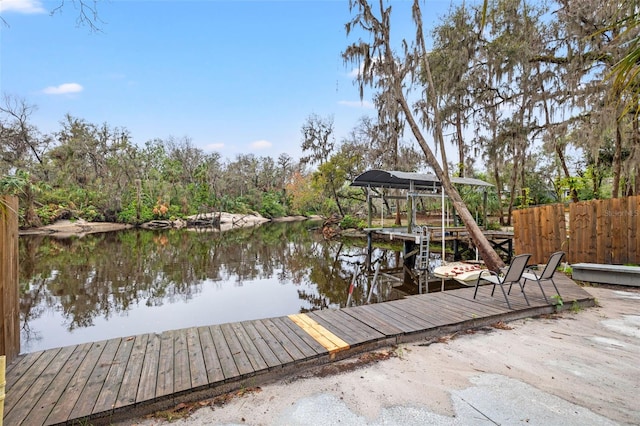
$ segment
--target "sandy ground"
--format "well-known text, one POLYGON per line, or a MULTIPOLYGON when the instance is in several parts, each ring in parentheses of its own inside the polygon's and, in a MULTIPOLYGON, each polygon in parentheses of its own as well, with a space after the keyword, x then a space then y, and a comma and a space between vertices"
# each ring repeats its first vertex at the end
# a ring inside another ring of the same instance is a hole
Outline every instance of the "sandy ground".
POLYGON ((598 307, 533 319, 518 320, 503 326, 482 329, 443 338, 435 342, 423 341, 388 349, 393 356, 388 359, 353 368, 348 367, 350 361, 342 361, 343 373, 327 374, 333 368, 336 372, 342 368, 326 367, 231 396, 221 405, 208 401, 178 410, 161 413, 157 416, 133 419, 119 425, 165 425, 170 417, 173 425, 210 425, 233 424, 264 425, 316 425, 439 424, 443 425, 494 424, 575 424, 640 424, 640 289, 625 287, 617 288, 589 287, 588 291, 597 299, 598 307), (174 420, 192 409, 185 418, 174 420))

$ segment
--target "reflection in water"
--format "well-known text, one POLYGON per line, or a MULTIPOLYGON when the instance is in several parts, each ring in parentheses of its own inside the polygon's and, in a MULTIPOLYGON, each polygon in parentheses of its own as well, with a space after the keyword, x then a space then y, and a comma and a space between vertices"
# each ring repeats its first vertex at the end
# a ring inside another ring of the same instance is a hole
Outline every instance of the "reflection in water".
MULTIPOLYGON (((90 341, 188 327, 279 316, 326 308, 345 307, 347 300, 349 283, 358 263, 364 261, 364 248, 350 246, 338 241, 327 242, 311 229, 317 222, 272 223, 253 228, 216 233, 181 230, 158 231, 132 230, 90 235, 81 238, 57 239, 46 236, 25 236, 20 238, 20 305, 22 332, 21 351, 27 352, 90 341)), ((363 276, 352 294, 352 304, 362 304, 367 300, 371 280, 363 276)), ((388 281, 374 288, 372 303, 397 297, 388 281)), ((375 251, 374 258, 381 258, 383 267, 394 267, 397 261, 394 252, 375 251)))

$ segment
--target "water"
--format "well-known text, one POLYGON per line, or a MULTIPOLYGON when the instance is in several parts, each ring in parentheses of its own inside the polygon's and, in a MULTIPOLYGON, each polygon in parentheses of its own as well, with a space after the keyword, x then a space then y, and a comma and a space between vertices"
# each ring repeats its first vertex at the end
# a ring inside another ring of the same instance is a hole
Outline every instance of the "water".
MULTIPOLYGON (((90 235, 80 238, 57 239, 49 236, 24 236, 20 238, 20 287, 21 353, 99 340, 197 326, 281 316, 314 310, 346 306, 350 281, 360 262, 364 262, 364 241, 348 244, 338 241, 326 242, 315 229, 319 223, 307 222, 269 223, 253 228, 232 230, 223 233, 182 230, 151 231, 147 230, 132 230, 90 235)), ((371 279, 364 274, 359 276, 352 297, 352 304, 363 304, 372 292, 371 302, 378 302, 401 297, 391 280, 383 280, 371 290, 371 279)), ((376 249, 373 256, 380 259, 384 268, 398 266, 398 252, 376 249)))

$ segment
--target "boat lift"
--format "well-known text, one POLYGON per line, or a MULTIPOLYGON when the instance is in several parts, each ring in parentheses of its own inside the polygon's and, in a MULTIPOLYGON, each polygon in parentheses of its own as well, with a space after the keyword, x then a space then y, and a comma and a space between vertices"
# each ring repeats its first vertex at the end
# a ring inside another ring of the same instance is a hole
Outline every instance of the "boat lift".
MULTIPOLYGON (((405 282, 412 279, 408 276, 411 270, 417 270, 419 277, 417 281, 420 293, 424 285, 428 293, 428 280, 432 275, 433 264, 429 256, 429 245, 433 236, 429 228, 425 226, 417 226, 415 203, 417 197, 438 197, 441 201, 441 219, 440 234, 442 251, 440 255, 441 262, 445 261, 448 215, 445 208, 445 203, 447 195, 440 181, 435 175, 400 171, 369 170, 356 177, 350 186, 365 188, 367 196, 368 226, 365 230, 367 234, 367 252, 371 254, 373 234, 387 235, 391 240, 398 239, 404 241, 405 282), (407 203, 407 226, 405 232, 398 228, 372 228, 372 216, 373 206, 371 201, 376 198, 387 199, 404 199, 407 203), (385 196, 373 188, 406 190, 406 196, 385 196)), ((455 184, 471 185, 484 188, 485 224, 486 220, 487 188, 494 185, 479 179, 452 177, 451 181, 455 184)), ((444 289, 444 280, 441 287, 444 289)))

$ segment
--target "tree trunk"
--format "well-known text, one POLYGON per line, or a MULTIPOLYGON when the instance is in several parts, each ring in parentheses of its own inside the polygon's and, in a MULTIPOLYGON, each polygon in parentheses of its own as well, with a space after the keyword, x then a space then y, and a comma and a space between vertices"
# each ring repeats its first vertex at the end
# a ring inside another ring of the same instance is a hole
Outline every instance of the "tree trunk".
POLYGON ((616 133, 614 153, 613 160, 613 179, 612 198, 618 198, 619 196, 620 184, 622 156, 622 137, 619 120, 616 120, 616 133))
POLYGON ((516 189, 518 173, 519 156, 516 149, 514 155, 513 167, 512 174, 510 182, 509 191, 510 191, 509 198, 509 202, 507 210, 506 224, 509 225, 511 224, 512 213, 514 205, 516 194, 516 189))
POLYGON ((456 116, 456 130, 458 146, 458 159, 459 163, 458 168, 460 178, 461 177, 465 177, 466 172, 465 167, 465 147, 463 138, 462 123, 461 111, 457 111, 456 116))
POLYGON ((503 207, 502 202, 502 182, 499 169, 497 166, 497 162, 494 161, 493 174, 494 172, 494 179, 496 183, 496 191, 499 202, 499 221, 500 225, 505 226, 503 207))
POLYGON ((335 185, 334 185, 333 181, 331 181, 331 185, 332 193, 338 209, 339 213, 341 217, 344 217, 344 212, 339 200, 339 197, 335 189, 335 185))
POLYGON ((457 213, 465 225, 465 227, 478 250, 480 256, 484 261, 486 266, 491 270, 496 271, 505 266, 505 264, 493 248, 471 214, 456 188, 452 184, 448 175, 444 173, 430 148, 427 143, 411 113, 411 110, 400 90, 396 87, 399 102, 411 129, 426 157, 428 164, 433 168, 436 175, 442 184, 442 186, 452 203, 457 213))
MULTIPOLYGON (((570 194, 573 202, 576 203, 579 201, 578 194, 574 184, 571 178, 564 154, 559 144, 555 144, 555 149, 559 159, 563 172, 569 183, 570 187, 570 194)), ((595 183, 595 178, 594 181, 595 183)))

